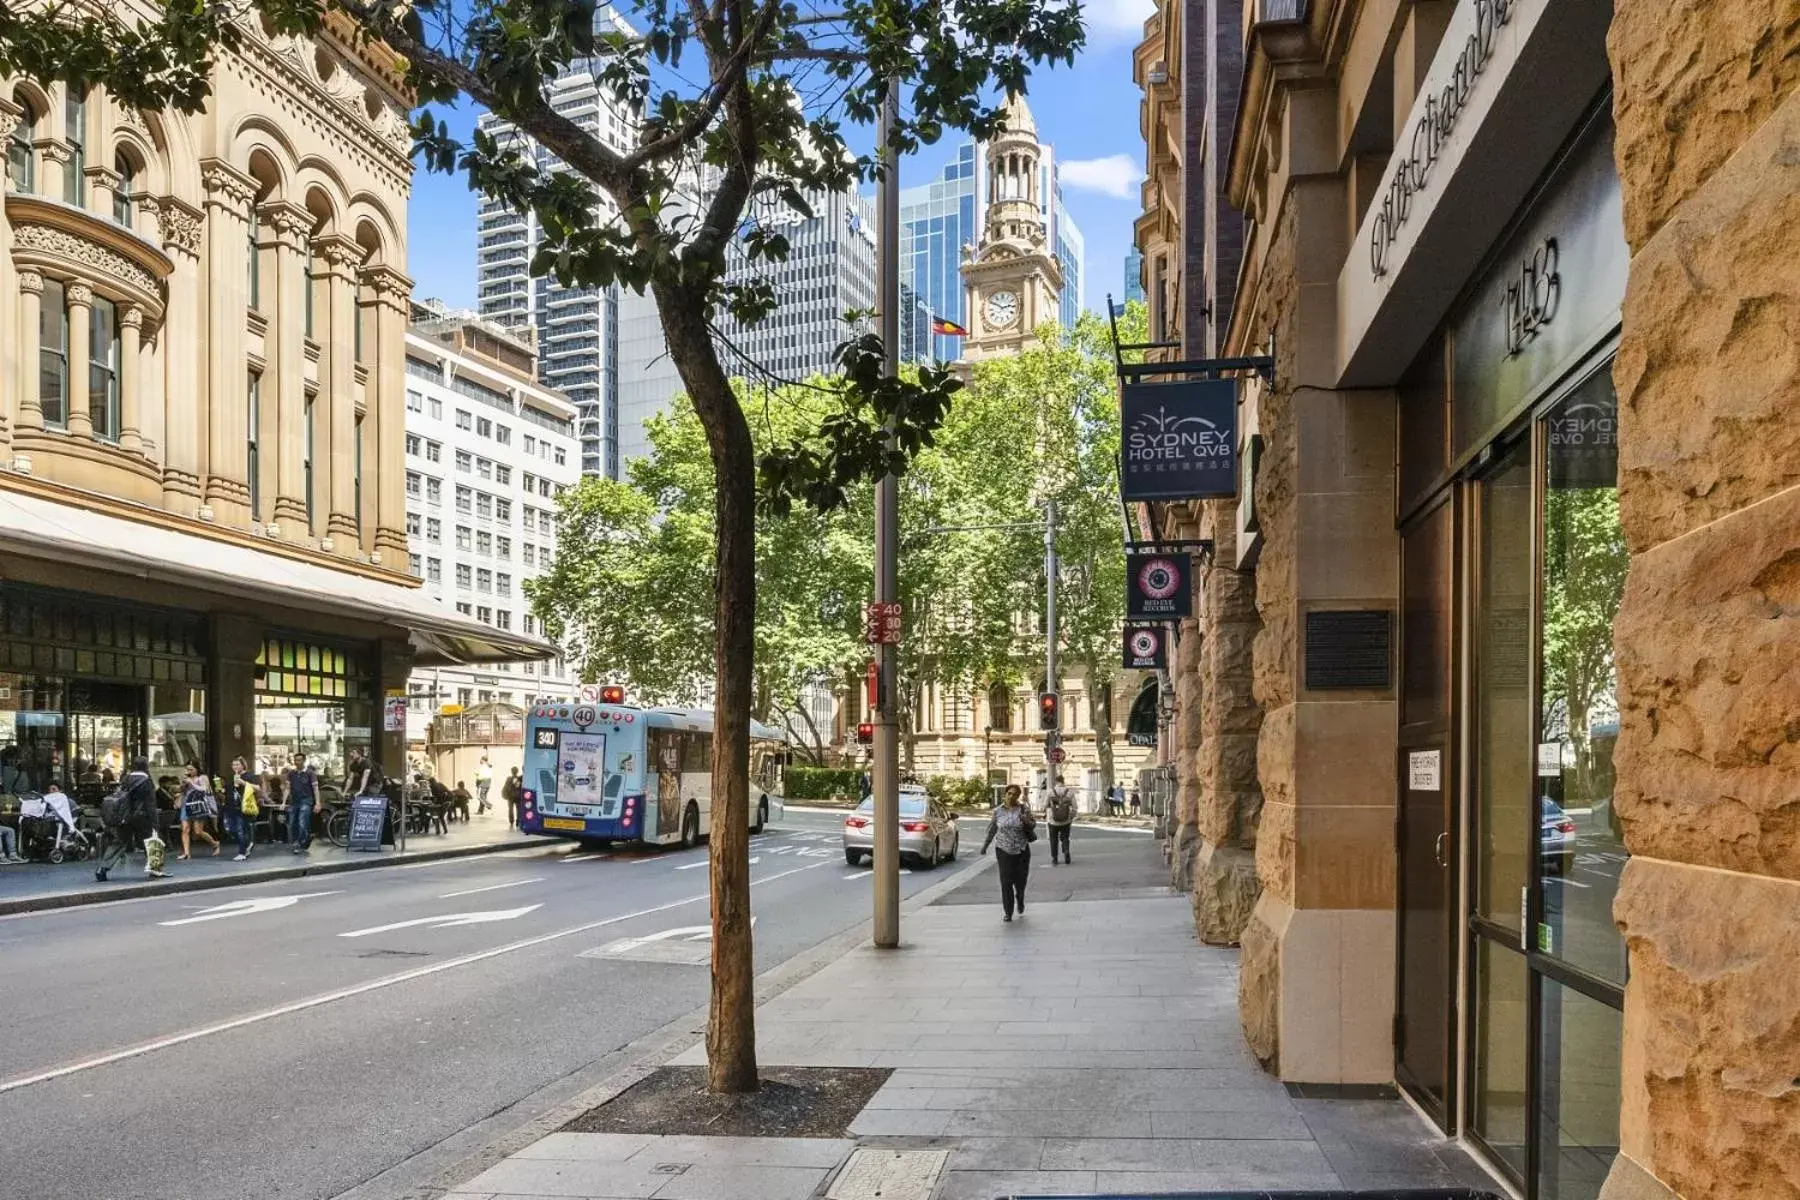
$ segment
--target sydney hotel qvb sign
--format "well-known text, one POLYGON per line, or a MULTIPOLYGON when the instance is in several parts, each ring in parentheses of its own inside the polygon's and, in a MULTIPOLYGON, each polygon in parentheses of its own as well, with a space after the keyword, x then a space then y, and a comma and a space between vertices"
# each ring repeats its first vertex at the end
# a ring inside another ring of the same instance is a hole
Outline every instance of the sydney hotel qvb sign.
POLYGON ((1237 381, 1226 379, 1201 379, 1188 381, 1124 384, 1121 397, 1121 498, 1127 502, 1230 497, 1237 493, 1237 381))

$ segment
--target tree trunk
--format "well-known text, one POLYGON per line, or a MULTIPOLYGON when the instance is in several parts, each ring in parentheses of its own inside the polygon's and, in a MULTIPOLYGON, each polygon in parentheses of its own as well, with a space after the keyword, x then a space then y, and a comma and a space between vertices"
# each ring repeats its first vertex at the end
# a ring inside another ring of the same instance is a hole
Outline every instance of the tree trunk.
POLYGON ((1111 686, 1098 682, 1098 661, 1091 656, 1084 659, 1085 680, 1094 717, 1093 725, 1100 776, 1101 794, 1103 798, 1109 795, 1115 782, 1115 763, 1112 736, 1114 730, 1111 686))
POLYGON ((706 432, 716 480, 715 529, 715 717, 711 787, 710 866, 712 937, 711 988, 707 1041, 709 1091, 735 1093, 758 1089, 754 1021, 754 987, 749 880, 748 737, 752 698, 755 606, 755 463, 750 429, 710 339, 701 299, 676 286, 656 286, 655 293, 671 355, 706 432))

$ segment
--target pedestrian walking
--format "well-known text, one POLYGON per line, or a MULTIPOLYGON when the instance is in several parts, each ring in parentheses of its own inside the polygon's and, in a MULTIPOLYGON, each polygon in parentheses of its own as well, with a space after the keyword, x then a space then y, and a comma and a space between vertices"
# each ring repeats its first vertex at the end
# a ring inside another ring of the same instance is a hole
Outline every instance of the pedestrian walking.
POLYGON ((298 752, 293 755, 291 767, 286 773, 288 812, 288 839, 291 853, 300 854, 308 851, 312 840, 311 823, 313 816, 322 811, 316 770, 308 763, 305 752, 298 752))
POLYGON ((1058 773, 1051 785, 1047 807, 1047 815, 1050 828, 1050 845, 1053 867, 1057 862, 1058 847, 1060 842, 1063 864, 1071 865, 1070 846, 1071 836, 1076 807, 1073 793, 1058 773))
POLYGON ((1140 815, 1141 809, 1141 791, 1135 786, 1131 789, 1129 803, 1130 814, 1135 817, 1140 815))
POLYGON ((509 829, 516 826, 518 805, 522 788, 522 779, 519 767, 513 767, 509 775, 502 785, 501 794, 507 807, 509 829))
MULTIPOLYGON (((100 864, 95 873, 96 881, 105 882, 111 869, 121 863, 141 843, 155 836, 156 788, 149 772, 148 760, 141 756, 133 760, 129 771, 102 803, 103 834, 100 864)), ((146 873, 149 877, 166 877, 160 863, 147 854, 146 873)))
POLYGON ((1011 923, 1015 908, 1022 917, 1030 862, 1030 842, 1036 839, 1035 820, 1030 811, 1022 802, 1022 792, 1019 785, 1007 785, 1002 805, 993 811, 981 851, 984 856, 990 845, 994 847, 999 870, 1004 920, 1011 923))
POLYGON ((485 813, 489 808, 489 794, 493 777, 493 769, 488 758, 485 754, 481 757, 475 773, 476 783, 477 813, 485 813))
POLYGON ((253 822, 260 813, 260 802, 258 798, 257 775, 244 758, 239 757, 232 760, 230 777, 226 780, 220 796, 220 801, 226 828, 236 840, 238 852, 233 861, 245 862, 254 846, 253 822))
POLYGON ((213 856, 217 857, 221 848, 220 840, 208 827, 215 817, 216 805, 211 792, 210 782, 194 763, 187 764, 181 792, 179 815, 182 845, 179 860, 191 859, 192 840, 196 837, 213 848, 213 856))

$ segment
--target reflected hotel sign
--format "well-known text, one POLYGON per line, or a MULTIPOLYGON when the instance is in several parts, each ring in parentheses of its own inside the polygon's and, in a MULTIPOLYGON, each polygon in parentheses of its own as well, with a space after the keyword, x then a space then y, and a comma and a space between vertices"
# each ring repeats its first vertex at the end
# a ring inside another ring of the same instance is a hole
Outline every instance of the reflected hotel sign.
POLYGON ((1468 34, 1451 67, 1447 80, 1429 82, 1424 89, 1424 109, 1413 127, 1410 139, 1395 154, 1394 174, 1383 195, 1370 232, 1370 267, 1377 279, 1387 274, 1389 251, 1410 216, 1413 197, 1425 189, 1444 142, 1449 138, 1476 84, 1492 56, 1496 32, 1510 20, 1517 0, 1474 0, 1474 30, 1468 34))
POLYGON ((1237 383, 1232 380, 1204 379, 1179 382, 1125 384, 1121 391, 1120 497, 1127 502, 1233 497, 1236 493, 1237 383))

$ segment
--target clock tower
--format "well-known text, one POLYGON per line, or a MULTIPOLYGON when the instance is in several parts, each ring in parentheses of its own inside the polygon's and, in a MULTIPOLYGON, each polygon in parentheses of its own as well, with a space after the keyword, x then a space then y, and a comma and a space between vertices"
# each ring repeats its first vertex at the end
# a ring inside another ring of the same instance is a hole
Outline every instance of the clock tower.
POLYGON ((1063 275, 1047 236, 1045 183, 1041 168, 1041 149, 1031 113, 1022 97, 1011 95, 1004 105, 1004 128, 986 145, 987 187, 985 219, 979 245, 966 250, 962 270, 969 332, 962 345, 965 362, 1015 353, 1035 342, 1035 330, 1041 323, 1057 319, 1063 275))

